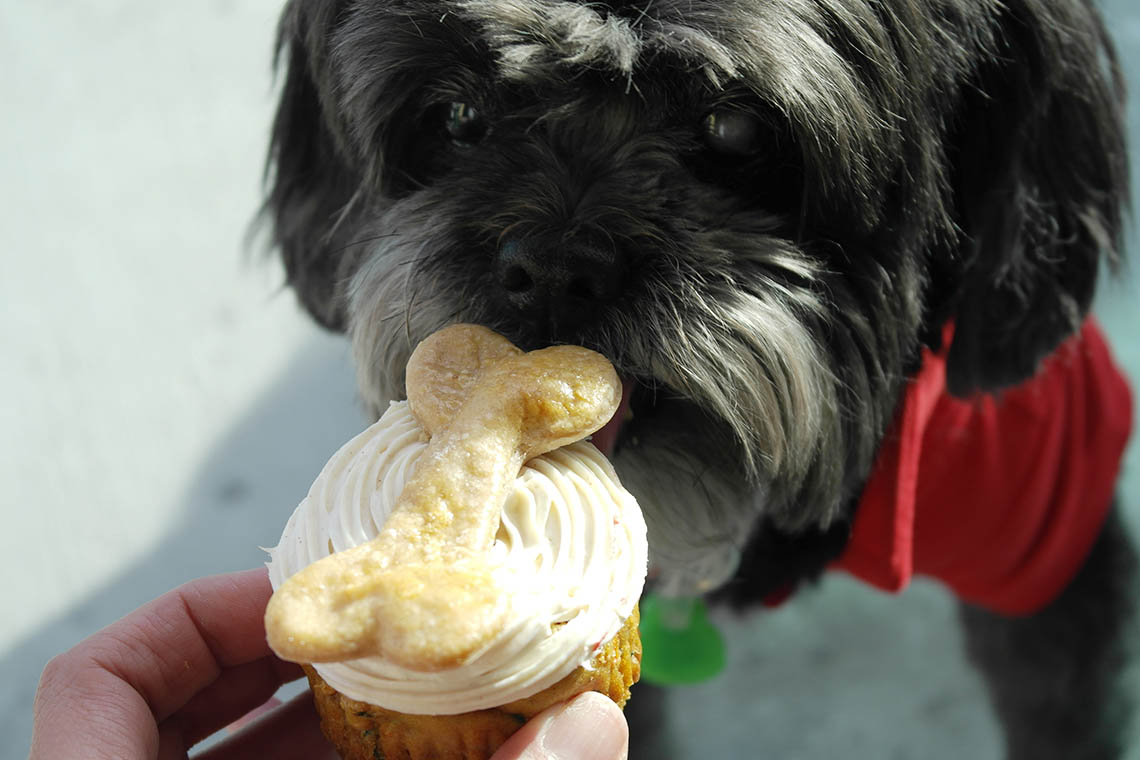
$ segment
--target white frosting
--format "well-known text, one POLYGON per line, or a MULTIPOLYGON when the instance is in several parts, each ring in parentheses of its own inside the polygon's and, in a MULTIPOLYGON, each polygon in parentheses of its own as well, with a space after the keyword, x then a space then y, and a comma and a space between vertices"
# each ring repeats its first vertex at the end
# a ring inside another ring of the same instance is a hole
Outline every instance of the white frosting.
MULTIPOLYGON (((491 646, 457 668, 431 673, 408 670, 376 657, 313 666, 329 685, 350 698, 409 714, 453 714, 500 705, 535 694, 592 660, 594 653, 622 627, 640 596, 647 570, 646 526, 635 500, 621 485, 610 463, 591 443, 580 442, 531 460, 524 466, 504 504, 501 524, 492 553, 498 583, 511 590, 511 624, 491 646)), ((426 444, 426 436, 404 402, 393 402, 383 418, 343 446, 328 462, 286 525, 278 546, 270 550, 269 574, 274 589, 310 563, 376 537, 426 444)))

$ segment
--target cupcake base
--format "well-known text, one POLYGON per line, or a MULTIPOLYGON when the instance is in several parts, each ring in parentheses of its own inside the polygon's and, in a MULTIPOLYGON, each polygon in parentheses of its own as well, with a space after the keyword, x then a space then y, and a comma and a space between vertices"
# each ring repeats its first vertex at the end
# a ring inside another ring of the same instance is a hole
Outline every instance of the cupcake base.
POLYGON ((546 708, 588 691, 598 691, 623 707, 630 696, 630 686, 638 680, 640 673, 641 645, 638 630, 638 611, 636 607, 617 634, 601 649, 587 667, 579 667, 559 682, 530 697, 493 708, 454 715, 415 715, 396 712, 347 698, 326 684, 311 666, 304 666, 321 720, 322 731, 345 760, 487 760, 516 731, 528 720, 546 708))

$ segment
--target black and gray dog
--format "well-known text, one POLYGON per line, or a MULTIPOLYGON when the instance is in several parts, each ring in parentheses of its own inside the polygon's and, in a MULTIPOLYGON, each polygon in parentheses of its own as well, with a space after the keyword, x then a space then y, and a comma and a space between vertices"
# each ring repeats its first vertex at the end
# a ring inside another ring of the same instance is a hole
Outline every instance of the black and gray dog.
MULTIPOLYGON (((363 398, 376 413, 403 393, 403 366, 418 340, 458 320, 486 324, 526 348, 569 341, 609 356, 626 382, 629 416, 607 449, 647 515, 656 582, 676 592, 711 591, 743 606, 818 574, 845 551, 869 477, 910 384, 931 356, 943 357, 947 397, 1001 400, 1083 327, 1101 264, 1117 264, 1127 177, 1119 73, 1102 21, 1087 0, 291 0, 283 17, 279 47, 287 70, 273 133, 268 211, 291 284, 317 321, 352 338, 363 398)), ((964 598, 962 613, 970 654, 984 672, 1013 758, 1117 758, 1129 709, 1119 684, 1132 591, 1133 552, 1115 511, 1097 504, 1096 525, 1063 591, 1020 615, 1004 615, 964 598)), ((1075 492, 1111 494, 1115 460, 1075 492)))

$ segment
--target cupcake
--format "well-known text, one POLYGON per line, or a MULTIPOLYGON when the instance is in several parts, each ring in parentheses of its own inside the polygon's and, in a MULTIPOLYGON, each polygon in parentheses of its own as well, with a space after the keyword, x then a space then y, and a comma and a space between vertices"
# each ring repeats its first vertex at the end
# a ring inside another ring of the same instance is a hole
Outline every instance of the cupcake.
MULTIPOLYGON (((609 461, 588 441, 571 442, 517 463, 527 453, 525 440, 500 466, 513 475, 494 487, 481 481, 497 479, 479 458, 491 447, 481 437, 512 411, 486 410, 456 431, 437 429, 467 415, 472 401, 456 402, 449 388, 418 388, 420 373, 409 363, 409 401, 394 402, 380 420, 343 446, 330 460, 288 522, 268 565, 275 594, 266 615, 270 644, 282 657, 303 663, 326 734, 345 759, 487 758, 531 716, 587 690, 599 691, 623 706, 639 674, 638 601, 646 576, 647 550, 645 523, 634 499, 621 485, 609 461), (414 494, 453 497, 456 481, 465 489, 443 519, 429 506, 408 507, 414 494), (433 412, 425 392, 446 399, 433 412)), ((456 361, 465 361, 453 341, 506 342, 478 327, 453 327, 433 356, 450 364, 442 374, 454 383, 456 361)), ((607 420, 618 404, 610 397, 586 426, 586 436, 607 420)), ((521 383, 517 368, 491 383, 490 396, 521 383)), ((556 419, 549 445, 577 435, 556 419)), ((544 399, 526 395, 524 417, 544 399)), ((490 352, 482 343, 474 353, 484 361, 490 352)), ((507 356, 530 357, 510 347, 507 356)))

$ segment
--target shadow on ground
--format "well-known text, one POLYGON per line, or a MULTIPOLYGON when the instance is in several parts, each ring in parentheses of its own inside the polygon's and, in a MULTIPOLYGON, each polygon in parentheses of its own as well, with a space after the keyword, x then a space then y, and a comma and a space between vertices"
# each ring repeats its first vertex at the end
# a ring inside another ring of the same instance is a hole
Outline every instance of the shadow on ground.
POLYGON ((217 444, 195 473, 178 523, 152 552, 71 610, 43 625, 0 656, 0 759, 27 758, 34 691, 43 666, 51 657, 143 603, 191 578, 259 566, 267 557, 258 547, 274 545, 287 519, 329 455, 367 422, 355 402, 352 375, 342 340, 326 337, 306 343, 275 384, 217 444))

